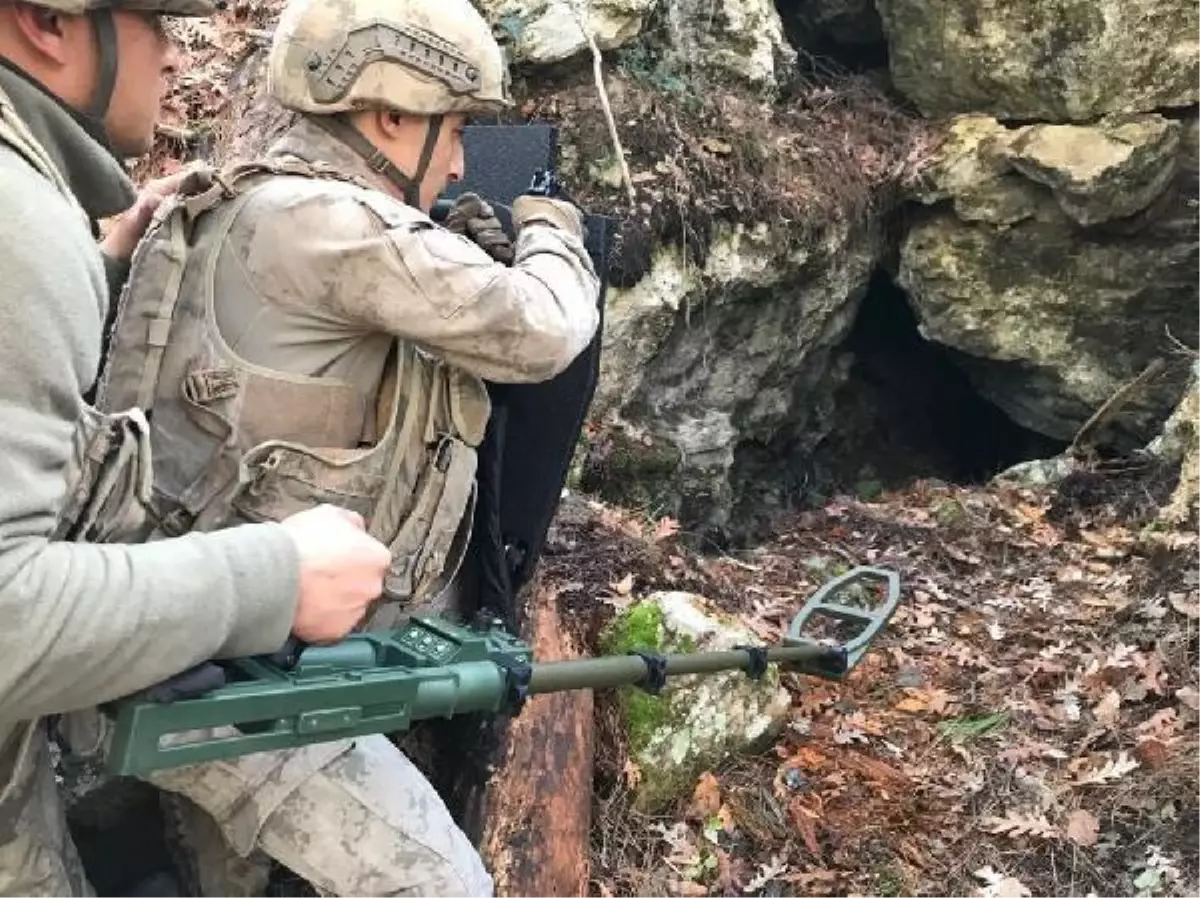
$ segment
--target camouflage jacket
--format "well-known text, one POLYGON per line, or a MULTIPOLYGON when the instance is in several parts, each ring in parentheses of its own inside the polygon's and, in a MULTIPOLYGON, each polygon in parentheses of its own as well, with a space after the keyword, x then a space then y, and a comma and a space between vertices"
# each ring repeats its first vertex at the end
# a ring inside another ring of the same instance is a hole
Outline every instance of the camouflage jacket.
POLYGON ((544 380, 562 371, 590 343, 597 325, 598 280, 583 246, 577 213, 554 201, 526 196, 513 207, 518 233, 511 269, 394 197, 357 154, 316 125, 301 119, 260 161, 236 166, 182 194, 135 255, 99 396, 102 408, 153 407, 151 439, 157 459, 153 504, 156 536, 219 528, 243 521, 274 520, 319 502, 332 502, 363 513, 371 533, 390 547, 394 564, 385 584, 388 598, 405 603, 437 594, 453 576, 469 537, 477 447, 488 423, 489 403, 483 379, 512 382, 544 380), (159 336, 147 338, 146 320, 163 323, 159 336))

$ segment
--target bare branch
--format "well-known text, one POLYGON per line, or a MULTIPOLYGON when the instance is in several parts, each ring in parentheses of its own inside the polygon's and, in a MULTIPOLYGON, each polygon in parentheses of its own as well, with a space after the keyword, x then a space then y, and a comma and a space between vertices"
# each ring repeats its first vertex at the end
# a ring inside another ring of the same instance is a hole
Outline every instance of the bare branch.
POLYGON ((1140 388, 1159 374, 1165 369, 1166 363, 1160 358, 1154 358, 1141 373, 1115 391, 1084 424, 1076 434, 1067 451, 1068 455, 1078 457, 1083 449, 1085 438, 1090 438, 1105 423, 1117 414, 1133 397, 1140 388))
POLYGON ((577 4, 577 0, 565 0, 590 49, 592 55, 594 80, 613 146, 627 192, 629 203, 632 208, 636 200, 636 193, 617 129, 603 77, 602 55, 587 23, 586 13, 577 4))

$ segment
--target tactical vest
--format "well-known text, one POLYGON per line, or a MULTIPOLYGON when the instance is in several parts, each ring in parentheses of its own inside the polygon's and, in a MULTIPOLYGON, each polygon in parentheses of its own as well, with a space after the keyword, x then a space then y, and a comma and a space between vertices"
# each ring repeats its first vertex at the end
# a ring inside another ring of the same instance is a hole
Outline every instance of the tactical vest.
MULTIPOLYGON (((137 408, 106 415, 81 400, 79 416, 74 427, 72 449, 64 472, 66 491, 51 538, 60 541, 119 542, 134 538, 145 526, 145 503, 149 500, 151 481, 151 454, 148 422, 137 408)), ((16 113, 7 95, 0 88, 0 141, 14 149, 75 208, 90 231, 88 216, 47 154, 16 113)))
POLYGON ((220 172, 205 168, 160 206, 132 258, 130 275, 121 296, 98 391, 101 408, 139 407, 150 412, 152 446, 156 457, 147 540, 246 522, 275 521, 320 503, 332 503, 361 513, 370 533, 390 548, 393 561, 385 581, 385 599, 409 604, 437 595, 455 574, 468 544, 475 492, 476 448, 482 439, 491 408, 484 382, 402 340, 394 341, 373 408, 365 408, 358 386, 329 378, 301 376, 265 368, 242 359, 227 345, 218 329, 214 301, 215 270, 225 237, 248 200, 267 180, 282 177, 322 178, 331 190, 354 197, 384 228, 409 227, 421 214, 360 182, 321 167, 290 159, 248 163, 220 172))

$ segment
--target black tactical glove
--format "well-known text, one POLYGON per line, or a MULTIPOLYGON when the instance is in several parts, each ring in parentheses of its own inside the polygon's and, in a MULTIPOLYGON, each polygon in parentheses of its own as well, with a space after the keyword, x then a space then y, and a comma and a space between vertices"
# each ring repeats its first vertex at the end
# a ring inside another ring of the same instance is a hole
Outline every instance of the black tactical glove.
POLYGON ((460 195, 447 215, 444 225, 448 230, 465 237, 478 245, 492 258, 506 265, 512 263, 514 256, 512 243, 490 205, 476 194, 468 192, 460 195))

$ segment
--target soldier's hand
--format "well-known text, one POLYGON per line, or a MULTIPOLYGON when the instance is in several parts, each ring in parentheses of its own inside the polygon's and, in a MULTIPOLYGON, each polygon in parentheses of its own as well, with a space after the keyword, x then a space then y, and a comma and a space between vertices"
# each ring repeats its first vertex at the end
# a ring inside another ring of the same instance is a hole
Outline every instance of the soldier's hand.
POLYGON ((308 643, 326 643, 336 641, 347 635, 363 617, 371 604, 381 595, 384 577, 390 562, 390 553, 384 545, 366 533, 362 518, 358 514, 330 505, 323 505, 292 515, 281 524, 292 536, 300 556, 300 593, 292 629, 293 634, 308 643))
POLYGON ((586 240, 587 234, 582 213, 572 202, 559 198, 526 194, 519 196, 515 199, 512 207, 514 223, 519 230, 529 226, 550 226, 573 234, 582 240, 586 240))
POLYGON ((188 166, 170 175, 148 181, 139 191, 133 205, 114 219, 110 229, 101 244, 102 251, 112 259, 129 260, 145 231, 155 211, 165 198, 175 193, 195 168, 188 166))
POLYGON ((513 246, 490 204, 483 200, 476 194, 468 192, 460 195, 447 215, 444 225, 448 230, 472 240, 494 259, 505 264, 511 264, 514 257, 513 246))

